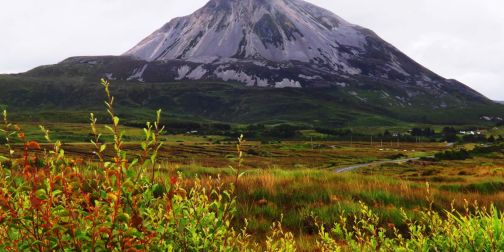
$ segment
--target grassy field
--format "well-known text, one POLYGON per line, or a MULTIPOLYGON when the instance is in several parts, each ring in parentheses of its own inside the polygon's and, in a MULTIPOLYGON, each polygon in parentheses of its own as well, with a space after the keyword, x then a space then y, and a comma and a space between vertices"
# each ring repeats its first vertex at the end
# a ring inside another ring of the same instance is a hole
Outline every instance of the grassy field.
MULTIPOLYGON (((318 225, 324 225, 328 228, 343 216, 350 217, 361 209, 361 203, 368 205, 380 218, 383 226, 392 224, 399 228, 406 229, 402 209, 412 219, 418 218, 419 211, 428 207, 426 181, 431 184, 430 192, 436 209, 464 209, 465 200, 489 207, 493 202, 498 209, 504 209, 504 155, 499 152, 476 156, 465 160, 418 160, 401 163, 391 163, 364 167, 348 173, 340 174, 334 173, 336 169, 356 164, 364 164, 376 161, 402 159, 416 157, 430 157, 437 153, 452 149, 474 148, 475 144, 460 146, 448 146, 444 143, 350 142, 310 141, 285 141, 269 144, 252 141, 243 144, 244 159, 241 166, 245 174, 236 184, 237 214, 232 225, 242 227, 247 219, 248 230, 258 240, 265 239, 273 223, 281 219, 285 229, 294 233, 300 251, 312 251, 318 236, 318 225)), ((161 139, 165 141, 158 154, 160 162, 157 172, 162 177, 182 175, 189 187, 195 178, 201 178, 204 184, 211 184, 212 178, 221 177, 225 184, 235 183, 235 172, 232 166, 236 167, 236 144, 220 136, 163 135, 161 139)), ((83 143, 63 144, 66 155, 85 163, 96 163, 91 144, 83 143)), ((127 127, 129 142, 124 144, 124 149, 128 150, 130 160, 140 153, 139 143, 142 131, 127 127)), ((64 128, 57 134, 64 134, 74 128, 77 135, 85 134, 80 125, 64 124, 51 126, 64 128)), ((28 125, 27 132, 37 134, 36 125, 28 125)), ((112 158, 114 154, 113 150, 104 151, 105 156, 112 158)))
MULTIPOLYGON (((402 209, 412 219, 418 218, 421 210, 429 207, 428 194, 434 202, 434 208, 440 210, 453 208, 463 211, 467 204, 477 203, 481 206, 489 207, 492 203, 499 209, 504 209, 504 155, 499 152, 460 161, 411 161, 400 164, 386 164, 362 168, 350 173, 337 174, 325 164, 333 161, 343 166, 354 163, 367 162, 386 159, 399 153, 406 156, 428 156, 434 152, 447 149, 444 144, 413 144, 401 146, 409 151, 394 149, 380 151, 379 147, 370 148, 369 143, 358 143, 352 148, 346 143, 338 143, 346 147, 322 151, 325 161, 312 158, 314 153, 321 152, 306 147, 301 150, 297 149, 299 144, 291 143, 280 147, 305 157, 298 160, 308 160, 309 166, 289 164, 280 157, 275 159, 279 165, 272 168, 260 165, 255 168, 250 167, 237 185, 238 213, 237 225, 243 225, 243 220, 248 219, 249 230, 260 238, 267 234, 272 223, 283 217, 283 226, 297 235, 299 249, 310 252, 318 235, 316 223, 323 223, 329 227, 343 216, 351 217, 361 209, 360 201, 369 206, 381 219, 381 225, 385 226, 393 224, 400 229, 406 229, 402 209), (430 195, 427 189, 426 182, 430 183, 430 195), (411 148, 417 149, 412 153, 411 148)), ((207 178, 221 175, 229 184, 234 180, 233 170, 225 168, 209 168, 196 163, 189 165, 164 163, 169 175, 182 173, 189 181, 196 176, 207 178)), ((255 157, 246 156, 245 163, 257 163, 255 157)))
MULTIPOLYGON (((275 141, 269 142, 247 141, 240 147, 244 154, 241 169, 245 174, 236 181, 236 140, 217 135, 171 134, 161 134, 158 140, 163 143, 157 154, 159 165, 155 168, 158 177, 172 177, 181 175, 184 179, 180 182, 187 187, 192 187, 195 178, 201 179, 203 185, 211 185, 216 177, 220 177, 225 185, 235 184, 237 213, 231 225, 239 229, 247 225, 247 229, 257 242, 263 241, 269 234, 274 223, 281 220, 285 231, 293 232, 298 251, 312 251, 318 241, 320 226, 329 229, 343 217, 351 218, 362 209, 362 203, 369 207, 381 221, 377 224, 384 227, 393 225, 407 234, 407 224, 404 220, 405 216, 414 220, 421 218, 422 211, 430 206, 430 199, 435 203, 431 206, 437 211, 453 208, 463 212, 469 203, 477 202, 480 207, 490 207, 493 203, 497 209, 504 210, 504 154, 501 150, 475 155, 463 160, 436 160, 431 158, 437 153, 453 150, 465 149, 469 151, 477 149, 478 144, 450 145, 446 143, 382 141, 375 139, 369 142, 347 141, 275 141), (357 164, 371 164, 350 172, 339 174, 334 171, 357 164), (400 163, 372 164, 377 161, 409 159, 410 158, 424 158, 400 163)), ((92 165, 98 161, 93 153, 93 147, 89 142, 92 138, 88 124, 78 123, 48 123, 44 126, 50 130, 52 139, 62 139, 66 156, 78 163, 92 165)), ((131 161, 142 154, 140 146, 144 138, 144 130, 133 127, 121 127, 124 132, 122 148, 129 154, 125 157, 131 161)), ((22 129, 27 138, 40 142, 42 150, 34 150, 34 156, 44 157, 43 149, 50 147, 40 130, 38 123, 22 123, 22 129)), ((114 135, 107 130, 105 125, 95 125, 100 132, 105 132, 101 139, 105 142, 114 142, 114 135)), ((302 131, 304 138, 325 139, 318 132, 302 131)), ((104 158, 112 160, 116 153, 110 146, 103 153, 104 158)), ((18 155, 22 153, 23 144, 14 142, 12 146, 18 155)), ((384 129, 361 128, 363 132, 379 132, 384 129)), ((6 148, 0 148, 0 153, 7 155, 6 148)))
MULTIPOLYGON (((459 148, 473 149, 475 144, 449 146, 445 143, 421 143, 383 142, 374 140, 370 142, 320 141, 283 141, 268 143, 248 141, 242 146, 245 156, 242 166, 246 174, 237 186, 239 209, 239 219, 247 218, 250 222, 250 229, 254 234, 264 235, 272 223, 284 214, 284 226, 299 235, 299 239, 308 239, 313 233, 313 218, 326 223, 333 223, 343 212, 352 213, 359 207, 359 201, 368 204, 388 221, 400 225, 399 209, 403 207, 413 215, 415 210, 426 206, 425 195, 425 182, 432 183, 436 202, 443 208, 448 208, 454 199, 460 209, 464 199, 471 201, 477 200, 487 205, 495 201, 499 205, 504 196, 499 192, 504 191, 504 161, 499 153, 484 155, 465 160, 446 160, 440 161, 418 160, 401 163, 391 163, 364 167, 346 174, 336 174, 334 170, 357 164, 364 164, 380 161, 432 156, 436 153, 459 148)), ((188 180, 221 176, 230 183, 234 177, 234 171, 228 167, 236 165, 236 152, 235 141, 224 136, 203 136, 187 134, 172 135, 166 133, 158 139, 163 142, 158 155, 162 165, 158 168, 158 173, 173 176, 181 173, 188 180)), ((52 138, 62 140, 66 155, 90 164, 96 161, 92 145, 86 142, 91 139, 87 123, 49 123, 45 126, 52 131, 52 138)), ((140 144, 144 133, 142 129, 125 126, 124 149, 128 150, 130 160, 140 154, 140 144)), ((44 140, 37 123, 26 123, 22 125, 26 136, 43 144, 44 140)), ((113 141, 112 133, 105 133, 102 138, 107 142, 113 141)), ((114 152, 110 147, 103 155, 109 158, 114 157, 114 152)), ((99 131, 106 132, 105 125, 97 125, 99 131)), ((13 144, 14 148, 21 151, 21 145, 13 144)), ((308 136, 316 136, 311 132, 303 132, 308 136)))
MULTIPOLYGON (((244 168, 251 169, 282 169, 291 170, 302 169, 333 170, 356 164, 363 164, 376 161, 428 156, 449 148, 443 143, 399 143, 395 142, 377 143, 364 142, 310 141, 285 141, 270 143, 263 143, 256 141, 248 141, 243 145, 246 158, 243 163, 244 168)), ((159 159, 174 165, 185 166, 196 166, 208 169, 226 167, 233 164, 236 150, 234 143, 221 136, 171 135, 166 135, 159 138, 164 142, 158 155, 159 159)), ((91 161, 95 158, 92 152, 92 144, 83 142, 74 142, 72 143, 63 143, 66 153, 87 160, 91 161)), ((126 135, 124 139, 132 139, 133 141, 125 143, 125 148, 131 152, 130 159, 140 150, 139 145, 142 131, 135 129, 131 132, 138 131, 139 135, 135 136, 126 135)), ((112 158, 113 153, 111 149, 103 154, 112 158)), ((71 134, 61 138, 64 139, 73 139, 71 134)), ((104 140, 112 136, 104 135, 104 140)), ((14 148, 21 146, 14 144, 14 148)), ((64 131, 57 134, 65 134, 64 131)), ((81 139, 78 135, 75 139, 81 139)))

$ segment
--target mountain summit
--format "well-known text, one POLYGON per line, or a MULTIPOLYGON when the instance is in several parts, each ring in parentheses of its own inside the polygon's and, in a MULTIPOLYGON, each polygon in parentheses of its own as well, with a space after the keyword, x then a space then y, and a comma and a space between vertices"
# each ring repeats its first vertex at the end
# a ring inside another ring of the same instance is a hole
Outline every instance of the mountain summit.
POLYGON ((249 86, 270 87, 310 87, 345 86, 375 81, 394 82, 402 88, 411 88, 408 94, 413 95, 419 88, 431 95, 439 96, 453 90, 478 99, 485 99, 481 95, 460 83, 440 77, 417 63, 369 30, 350 23, 331 12, 302 0, 211 0, 205 6, 189 16, 175 18, 124 54, 147 63, 134 70, 128 78, 146 81, 151 80, 219 80, 245 83, 249 86))
POLYGON ((172 60, 185 60, 208 63, 213 62, 227 62, 238 59, 243 60, 267 61, 279 63, 293 61, 322 64, 326 64, 329 69, 353 73, 360 72, 348 65, 349 54, 356 54, 360 51, 364 51, 367 44, 366 39, 368 32, 343 20, 339 17, 325 10, 303 1, 295 0, 212 0, 194 14, 184 17, 176 18, 151 35, 125 54, 134 56, 147 61, 172 60))

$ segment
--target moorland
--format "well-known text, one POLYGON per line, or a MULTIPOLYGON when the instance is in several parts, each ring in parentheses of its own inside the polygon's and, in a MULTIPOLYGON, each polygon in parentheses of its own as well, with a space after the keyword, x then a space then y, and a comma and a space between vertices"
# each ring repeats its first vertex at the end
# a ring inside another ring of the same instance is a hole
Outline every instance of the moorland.
POLYGON ((98 121, 92 118, 90 122, 57 122, 53 116, 41 129, 39 119, 31 121, 24 116, 14 116, 20 123, 11 123, 6 112, 3 129, 1 216, 0 236, 11 241, 0 248, 10 250, 14 248, 48 250, 69 247, 76 249, 134 249, 165 248, 188 250, 226 248, 276 251, 349 250, 379 250, 458 249, 465 241, 476 251, 487 248, 497 252, 502 246, 501 237, 504 184, 504 148, 499 125, 437 125, 421 124, 412 128, 405 124, 383 127, 362 126, 353 128, 303 128, 295 124, 264 125, 260 124, 184 123, 162 125, 161 112, 154 121, 143 126, 130 121, 123 125, 114 109, 115 104, 105 80, 108 119, 98 121), (87 222, 77 224, 71 220, 83 217, 87 222), (159 202, 169 202, 161 212, 159 202), (440 224, 446 225, 445 229, 435 229, 440 224), (174 229, 161 231, 163 225, 174 229), (163 210, 174 215, 164 217, 163 210), (99 226, 92 218, 103 221, 99 226), (214 237, 207 232, 216 232, 214 237))

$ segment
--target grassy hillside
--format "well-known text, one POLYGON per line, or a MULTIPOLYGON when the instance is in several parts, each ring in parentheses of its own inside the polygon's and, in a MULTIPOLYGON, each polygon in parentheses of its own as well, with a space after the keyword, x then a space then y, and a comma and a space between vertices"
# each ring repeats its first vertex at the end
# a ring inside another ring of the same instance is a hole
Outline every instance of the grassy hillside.
MULTIPOLYGON (((267 124, 290 123, 314 126, 342 127, 373 126, 389 126, 414 123, 431 124, 488 124, 479 118, 484 115, 504 117, 504 107, 491 102, 476 101, 472 102, 459 102, 455 94, 447 98, 445 107, 433 107, 430 97, 423 95, 416 96, 413 104, 407 104, 399 99, 405 95, 385 83, 372 83, 364 85, 341 88, 299 89, 271 89, 249 88, 234 84, 213 82, 155 83, 146 83, 115 81, 111 90, 116 94, 120 116, 130 122, 143 122, 154 108, 170 112, 164 117, 174 121, 223 122, 237 124, 263 123, 267 124)), ((104 98, 100 87, 95 79, 82 77, 33 77, 18 75, 1 75, 0 80, 0 106, 6 106, 19 120, 28 121, 86 122, 87 114, 94 111, 100 116, 100 107, 104 98)))

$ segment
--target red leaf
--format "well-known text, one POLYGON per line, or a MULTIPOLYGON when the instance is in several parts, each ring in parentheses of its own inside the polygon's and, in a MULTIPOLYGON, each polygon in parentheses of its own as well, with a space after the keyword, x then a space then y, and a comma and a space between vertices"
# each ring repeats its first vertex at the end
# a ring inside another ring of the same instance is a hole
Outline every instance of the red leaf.
POLYGON ((30 199, 31 207, 36 210, 40 210, 43 203, 43 200, 41 200, 38 198, 36 196, 34 192, 33 191, 30 195, 30 199))
POLYGON ((177 177, 173 176, 170 178, 171 185, 175 185, 177 182, 177 177))
POLYGON ((39 143, 35 141, 31 141, 26 144, 26 145, 28 149, 33 150, 40 150, 41 148, 39 143))

